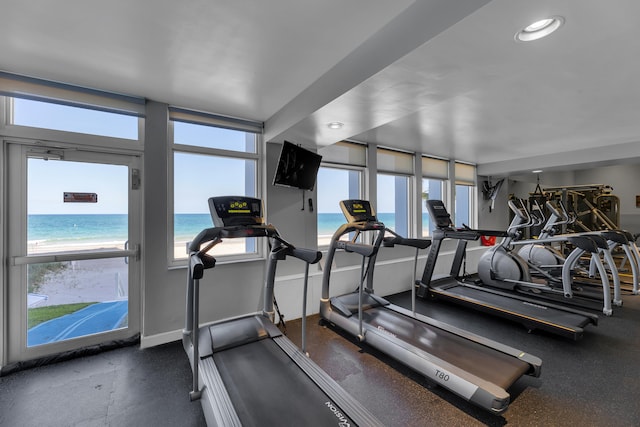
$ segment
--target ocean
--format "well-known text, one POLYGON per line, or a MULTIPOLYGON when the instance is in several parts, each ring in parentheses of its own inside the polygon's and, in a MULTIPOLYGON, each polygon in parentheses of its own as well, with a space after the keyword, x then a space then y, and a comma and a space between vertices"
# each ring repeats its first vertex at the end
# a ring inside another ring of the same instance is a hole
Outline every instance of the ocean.
MULTIPOLYGON (((123 242, 127 240, 127 215, 121 214, 89 215, 28 215, 27 239, 30 244, 37 243, 41 245, 69 245, 104 242, 123 242)), ((188 241, 197 235, 201 230, 212 226, 210 214, 176 214, 175 219, 175 241, 188 241)), ((345 221, 341 213, 318 213, 318 234, 331 236, 345 221)), ((393 213, 382 213, 377 215, 389 228, 393 228, 395 224, 393 213)), ((428 219, 426 213, 423 217, 423 224, 428 225, 428 219)), ((280 230, 285 236, 287 230, 280 230)))
MULTIPOLYGON (((127 214, 115 214, 65 215, 59 214, 57 215, 28 215, 27 240, 29 244, 37 243, 41 245, 71 245, 89 243, 114 242, 125 242, 128 238, 127 214)), ((201 230, 212 226, 210 214, 176 214, 175 219, 175 233, 176 241, 188 241, 197 235, 201 230)))

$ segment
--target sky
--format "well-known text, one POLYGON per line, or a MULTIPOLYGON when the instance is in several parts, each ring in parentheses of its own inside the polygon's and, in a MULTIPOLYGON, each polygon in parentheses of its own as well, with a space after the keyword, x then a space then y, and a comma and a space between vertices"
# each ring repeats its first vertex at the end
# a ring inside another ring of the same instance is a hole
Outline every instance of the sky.
MULTIPOLYGON (((110 214, 127 212, 128 169, 124 166, 52 160, 30 159, 28 167, 28 214, 110 214), (98 203, 62 203, 63 192, 89 192, 98 194, 98 203)), ((188 153, 178 153, 175 157, 174 172, 175 213, 208 213, 207 199, 213 195, 233 195, 244 194, 246 186, 245 179, 246 166, 254 168, 252 161, 200 155, 188 153)), ((135 140, 138 136, 138 118, 136 117, 15 98, 14 105, 14 123, 20 125, 93 134, 135 140)), ((200 126, 174 121, 174 141, 179 143, 233 150, 244 150, 246 145, 245 133, 207 126, 200 126)), ((322 174, 318 182, 332 190, 328 193, 320 190, 317 203, 318 212, 340 212, 337 201, 349 198, 345 173, 322 174)), ((393 186, 387 187, 386 181, 379 181, 378 212, 393 212, 393 186)), ((273 177, 267 177, 267 184, 271 184, 273 177)))

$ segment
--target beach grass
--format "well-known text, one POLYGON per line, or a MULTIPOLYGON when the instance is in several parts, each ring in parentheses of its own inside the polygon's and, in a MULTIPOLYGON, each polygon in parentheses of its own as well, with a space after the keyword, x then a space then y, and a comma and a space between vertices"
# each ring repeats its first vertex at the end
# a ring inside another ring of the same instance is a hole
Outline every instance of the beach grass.
POLYGON ((95 303, 96 302, 86 302, 80 303, 66 304, 51 306, 32 308, 28 310, 28 329, 30 329, 37 325, 46 321, 60 317, 77 311, 95 303))
POLYGON ((37 293, 42 283, 49 274, 58 272, 63 270, 67 267, 67 263, 59 262, 50 262, 52 263, 30 264, 28 267, 28 293, 37 293))

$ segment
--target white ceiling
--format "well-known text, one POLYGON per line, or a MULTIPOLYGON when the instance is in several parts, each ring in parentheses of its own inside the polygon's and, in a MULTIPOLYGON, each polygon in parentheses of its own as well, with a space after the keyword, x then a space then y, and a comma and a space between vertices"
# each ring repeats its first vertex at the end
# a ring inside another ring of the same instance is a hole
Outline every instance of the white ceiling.
POLYGON ((303 2, 288 0, 192 0, 188 2, 161 0, 61 1, 28 0, 3 2, 0 17, 0 70, 138 96, 169 104, 265 122, 265 137, 270 141, 288 140, 310 146, 324 146, 345 138, 476 163, 481 174, 500 175, 540 168, 547 170, 581 168, 640 160, 640 42, 636 36, 640 5, 637 0, 349 0, 303 2), (563 15, 567 23, 548 38, 526 43, 513 41, 515 32, 532 22, 552 15, 563 15), (346 123, 341 130, 331 130, 325 125, 333 120, 346 123))

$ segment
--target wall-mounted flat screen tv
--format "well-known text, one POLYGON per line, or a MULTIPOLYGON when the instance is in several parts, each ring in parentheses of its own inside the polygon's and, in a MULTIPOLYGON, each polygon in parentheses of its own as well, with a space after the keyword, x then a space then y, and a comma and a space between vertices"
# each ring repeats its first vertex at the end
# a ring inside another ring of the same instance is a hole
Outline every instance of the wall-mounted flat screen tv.
POLYGON ((322 156, 285 140, 282 147, 274 179, 273 184, 297 188, 310 191, 314 188, 322 156))

